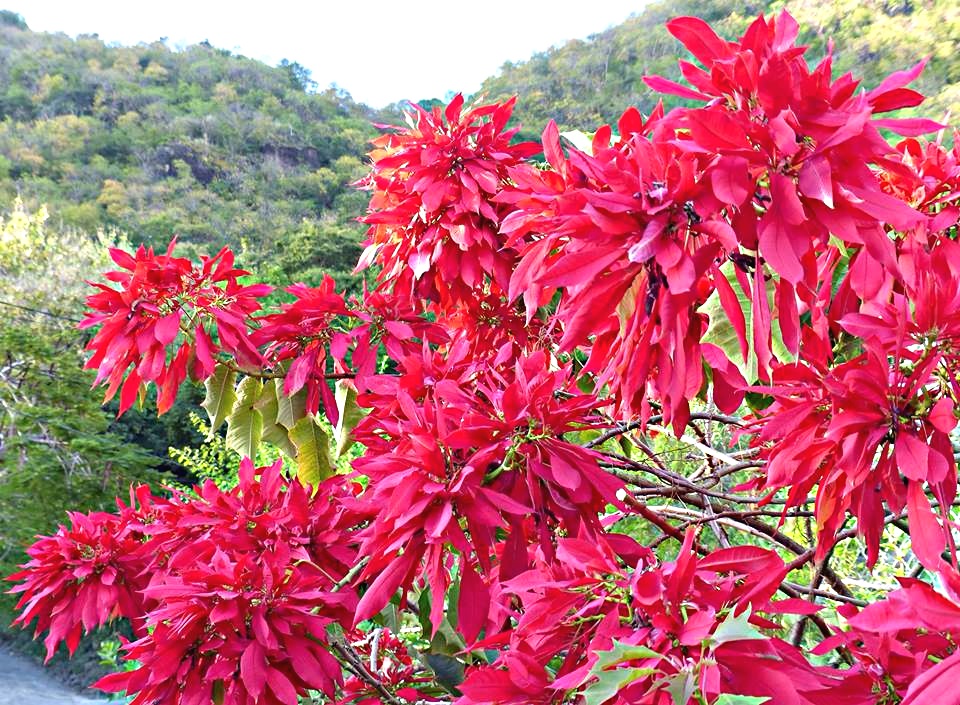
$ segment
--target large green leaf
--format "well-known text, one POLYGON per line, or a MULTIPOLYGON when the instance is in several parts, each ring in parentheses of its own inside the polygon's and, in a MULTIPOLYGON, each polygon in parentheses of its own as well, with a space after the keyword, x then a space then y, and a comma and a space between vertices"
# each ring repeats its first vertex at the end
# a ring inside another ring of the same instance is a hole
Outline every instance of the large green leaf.
POLYGON ((334 437, 336 444, 336 456, 340 457, 354 444, 351 435, 353 430, 366 413, 356 402, 357 393, 352 383, 345 380, 338 380, 336 388, 335 396, 339 414, 337 426, 334 431, 334 437))
POLYGON ((278 407, 275 422, 291 431, 306 414, 306 393, 302 390, 291 396, 286 395, 283 389, 284 381, 281 377, 273 380, 278 407))
POLYGON ((296 448, 289 439, 288 429, 276 422, 279 406, 277 395, 277 387, 272 381, 263 385, 261 396, 254 405, 255 409, 259 410, 262 415, 263 423, 262 441, 274 445, 292 459, 296 458, 296 448))
POLYGON ((761 705, 768 702, 771 698, 764 696, 752 696, 729 694, 720 694, 712 705, 761 705))
POLYGON ((461 695, 457 687, 464 682, 464 663, 450 655, 439 653, 426 653, 423 658, 434 673, 439 684, 455 695, 461 695))
POLYGON ((301 482, 315 487, 323 480, 332 476, 335 472, 335 466, 332 460, 329 447, 330 441, 328 434, 311 416, 305 416, 298 421, 290 431, 289 436, 296 449, 297 475, 301 482))
POLYGON ((597 652, 598 658, 592 669, 594 673, 613 665, 637 659, 661 659, 662 655, 645 646, 626 644, 614 639, 610 650, 597 652))
POLYGON ((596 679, 583 691, 584 705, 599 705, 611 699, 619 692, 636 680, 649 676, 653 673, 653 669, 645 668, 626 668, 603 671, 596 675, 596 679))
POLYGON ((263 384, 259 378, 247 376, 238 385, 236 394, 237 399, 231 412, 227 419, 228 425, 226 439, 227 447, 235 451, 242 457, 255 458, 257 448, 261 440, 263 431, 263 418, 261 412, 255 406, 261 395, 263 384))
POLYGON ((591 156, 593 152, 592 142, 593 138, 593 133, 585 133, 579 130, 568 130, 559 134, 577 149, 591 156))
POLYGON ((206 412, 210 421, 210 435, 216 431, 231 412, 237 399, 235 388, 237 373, 223 364, 218 364, 215 368, 214 374, 205 381, 206 396, 201 405, 206 412))
POLYGON ((687 670, 683 670, 664 680, 667 684, 666 690, 671 695, 674 705, 688 705, 697 688, 695 677, 691 671, 687 670))

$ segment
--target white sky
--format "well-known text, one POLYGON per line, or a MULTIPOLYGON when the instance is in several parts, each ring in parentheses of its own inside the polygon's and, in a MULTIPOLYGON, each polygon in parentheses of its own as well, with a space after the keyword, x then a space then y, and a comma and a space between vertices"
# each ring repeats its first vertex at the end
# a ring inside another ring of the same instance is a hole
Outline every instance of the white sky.
POLYGON ((507 60, 518 61, 569 39, 582 38, 619 23, 642 8, 643 0, 343 0, 299 2, 237 0, 233 2, 197 0, 0 0, 0 7, 20 13, 34 31, 64 32, 69 35, 97 33, 103 41, 131 44, 167 37, 169 46, 181 46, 207 40, 213 45, 275 65, 284 58, 307 66, 321 88, 334 84, 350 92, 355 99, 377 107, 402 99, 443 98, 449 91, 473 92, 507 60))

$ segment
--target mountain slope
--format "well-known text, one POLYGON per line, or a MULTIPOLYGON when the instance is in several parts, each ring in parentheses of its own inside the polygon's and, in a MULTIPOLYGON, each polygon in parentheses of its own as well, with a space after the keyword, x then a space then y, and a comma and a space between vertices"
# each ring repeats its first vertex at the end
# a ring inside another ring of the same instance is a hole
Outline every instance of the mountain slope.
POLYGON ((331 232, 346 249, 324 264, 337 271, 356 256, 360 229, 352 220, 362 209, 366 198, 347 186, 363 172, 362 159, 376 130, 370 125, 371 111, 340 91, 309 91, 309 73, 295 63, 276 68, 202 44, 174 52, 161 42, 131 47, 109 46, 94 36, 71 37, 28 31, 10 12, 0 17, 0 203, 9 203, 19 193, 31 208, 46 203, 55 221, 91 232, 99 228, 119 228, 135 240, 163 246, 174 233, 206 250, 226 244, 247 246, 255 261, 286 256, 296 261, 312 258, 301 252, 286 252, 303 228, 331 232))

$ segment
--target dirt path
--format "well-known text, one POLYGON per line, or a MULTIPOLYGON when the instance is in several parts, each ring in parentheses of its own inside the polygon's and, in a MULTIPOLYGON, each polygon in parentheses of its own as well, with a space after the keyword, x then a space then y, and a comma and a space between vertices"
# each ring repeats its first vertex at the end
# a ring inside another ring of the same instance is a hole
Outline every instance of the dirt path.
POLYGON ((55 680, 38 665, 8 651, 0 645, 0 705, 105 705, 106 701, 78 695, 66 688, 55 680))

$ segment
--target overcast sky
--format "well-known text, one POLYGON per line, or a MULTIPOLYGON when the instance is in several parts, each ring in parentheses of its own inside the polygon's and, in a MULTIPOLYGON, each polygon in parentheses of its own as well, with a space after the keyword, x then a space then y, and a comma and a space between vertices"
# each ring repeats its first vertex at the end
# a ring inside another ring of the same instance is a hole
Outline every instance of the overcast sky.
POLYGON ((32 29, 72 35, 96 33, 105 41, 131 45, 167 37, 170 47, 203 41, 274 65, 285 58, 308 67, 321 88, 333 84, 350 92, 355 99, 377 107, 402 99, 417 100, 443 96, 452 91, 473 92, 507 60, 517 61, 570 39, 582 38, 619 23, 642 8, 643 0, 377 0, 349 0, 290 2, 177 0, 127 1, 93 0, 0 0, 0 6, 21 14, 32 29))

